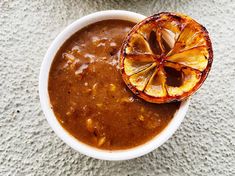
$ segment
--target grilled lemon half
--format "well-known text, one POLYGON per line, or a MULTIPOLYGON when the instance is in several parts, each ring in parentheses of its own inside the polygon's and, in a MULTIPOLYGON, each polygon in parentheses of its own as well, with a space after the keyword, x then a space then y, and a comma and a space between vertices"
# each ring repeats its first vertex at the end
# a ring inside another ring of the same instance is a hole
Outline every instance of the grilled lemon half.
POLYGON ((156 103, 164 103, 183 100, 195 93, 205 80, 210 70, 213 59, 212 45, 207 30, 203 26, 188 16, 182 14, 176 13, 163 12, 149 17, 134 26, 124 40, 120 54, 120 66, 122 77, 126 84, 132 92, 141 98, 149 102, 156 103))

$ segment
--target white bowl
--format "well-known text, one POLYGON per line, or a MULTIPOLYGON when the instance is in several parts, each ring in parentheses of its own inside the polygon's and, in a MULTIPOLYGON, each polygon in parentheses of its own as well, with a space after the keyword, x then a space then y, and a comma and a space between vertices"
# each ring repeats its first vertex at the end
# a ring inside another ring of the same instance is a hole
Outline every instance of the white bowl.
POLYGON ((146 143, 136 147, 124 150, 114 150, 114 151, 98 149, 83 143, 78 140, 68 133, 60 124, 54 114, 50 103, 48 92, 48 80, 50 68, 53 60, 56 54, 59 49, 68 38, 81 29, 88 25, 99 21, 111 19, 116 19, 125 20, 137 23, 147 17, 140 14, 135 13, 127 11, 117 10, 110 10, 108 11, 102 11, 91 14, 81 18, 71 24, 62 31, 56 38, 52 43, 47 52, 43 60, 41 67, 39 79, 39 92, 41 105, 48 122, 57 135, 67 144, 74 149, 85 155, 99 159, 106 160, 125 160, 135 158, 141 156, 150 152, 157 148, 170 138, 179 126, 184 118, 189 104, 189 100, 182 102, 180 108, 175 114, 173 118, 167 126, 162 132, 146 143))

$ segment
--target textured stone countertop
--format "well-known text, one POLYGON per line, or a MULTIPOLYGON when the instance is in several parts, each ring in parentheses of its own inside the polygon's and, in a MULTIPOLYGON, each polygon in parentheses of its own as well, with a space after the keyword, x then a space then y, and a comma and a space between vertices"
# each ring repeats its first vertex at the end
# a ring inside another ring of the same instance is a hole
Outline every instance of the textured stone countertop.
POLYGON ((164 175, 180 176, 190 175, 235 176, 235 171, 235 41, 235 0, 206 0, 133 0, 128 2, 124 0, 79 0, 38 0, 34 1, 22 0, 0 0, 0 175, 84 175, 103 175, 111 176, 120 175, 124 176, 131 175, 164 175), (127 161, 117 162, 103 161, 91 158, 78 153, 62 142, 50 128, 40 107, 38 91, 38 79, 40 67, 44 55, 51 42, 57 35, 62 30, 69 24, 81 17, 93 12, 108 9, 119 9, 128 10, 148 15, 163 11, 174 11, 186 13, 194 18, 207 27, 213 43, 214 51, 214 63, 208 78, 199 91, 192 97, 190 107, 185 119, 175 134, 161 147, 149 154, 139 158, 127 161))

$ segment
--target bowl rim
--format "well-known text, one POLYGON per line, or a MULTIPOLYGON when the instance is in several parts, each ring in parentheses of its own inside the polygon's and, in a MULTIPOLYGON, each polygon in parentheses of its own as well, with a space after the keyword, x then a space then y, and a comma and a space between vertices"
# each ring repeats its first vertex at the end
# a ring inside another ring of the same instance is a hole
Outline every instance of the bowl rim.
POLYGON ((81 29, 93 23, 100 21, 111 19, 116 19, 129 21, 134 22, 138 22, 146 18, 146 16, 133 12, 121 10, 107 10, 93 13, 78 19, 74 22, 66 27, 54 40, 51 44, 44 57, 41 67, 39 77, 39 94, 41 106, 44 113, 49 124, 55 133, 68 145, 72 148, 79 152, 83 154, 97 159, 106 160, 127 160, 139 157, 148 153, 159 147, 171 137, 177 129, 183 120, 186 114, 189 104, 189 98, 181 103, 180 108, 175 112, 174 116, 167 126, 157 135, 153 138, 147 142, 143 144, 133 148, 122 150, 105 150, 96 148, 88 145, 78 140, 70 134, 61 126, 56 117, 51 107, 48 91, 48 81, 50 68, 56 54, 59 49, 68 38, 81 29))

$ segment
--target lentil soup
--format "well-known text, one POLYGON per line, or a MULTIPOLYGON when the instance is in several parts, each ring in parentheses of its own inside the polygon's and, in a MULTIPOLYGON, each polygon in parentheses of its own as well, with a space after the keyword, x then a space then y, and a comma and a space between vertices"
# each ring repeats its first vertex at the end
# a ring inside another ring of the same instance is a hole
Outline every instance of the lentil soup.
POLYGON ((104 20, 90 25, 77 32, 65 42, 56 55, 52 64, 49 76, 48 88, 51 105, 54 112, 59 122, 69 133, 80 141, 92 146, 103 149, 114 150, 131 148, 145 143, 158 134, 164 129, 173 117, 180 104, 179 102, 164 104, 154 104, 146 102, 135 96, 126 86, 121 76, 118 64, 118 59, 119 51, 125 36, 135 24, 127 21, 117 20, 104 20))

